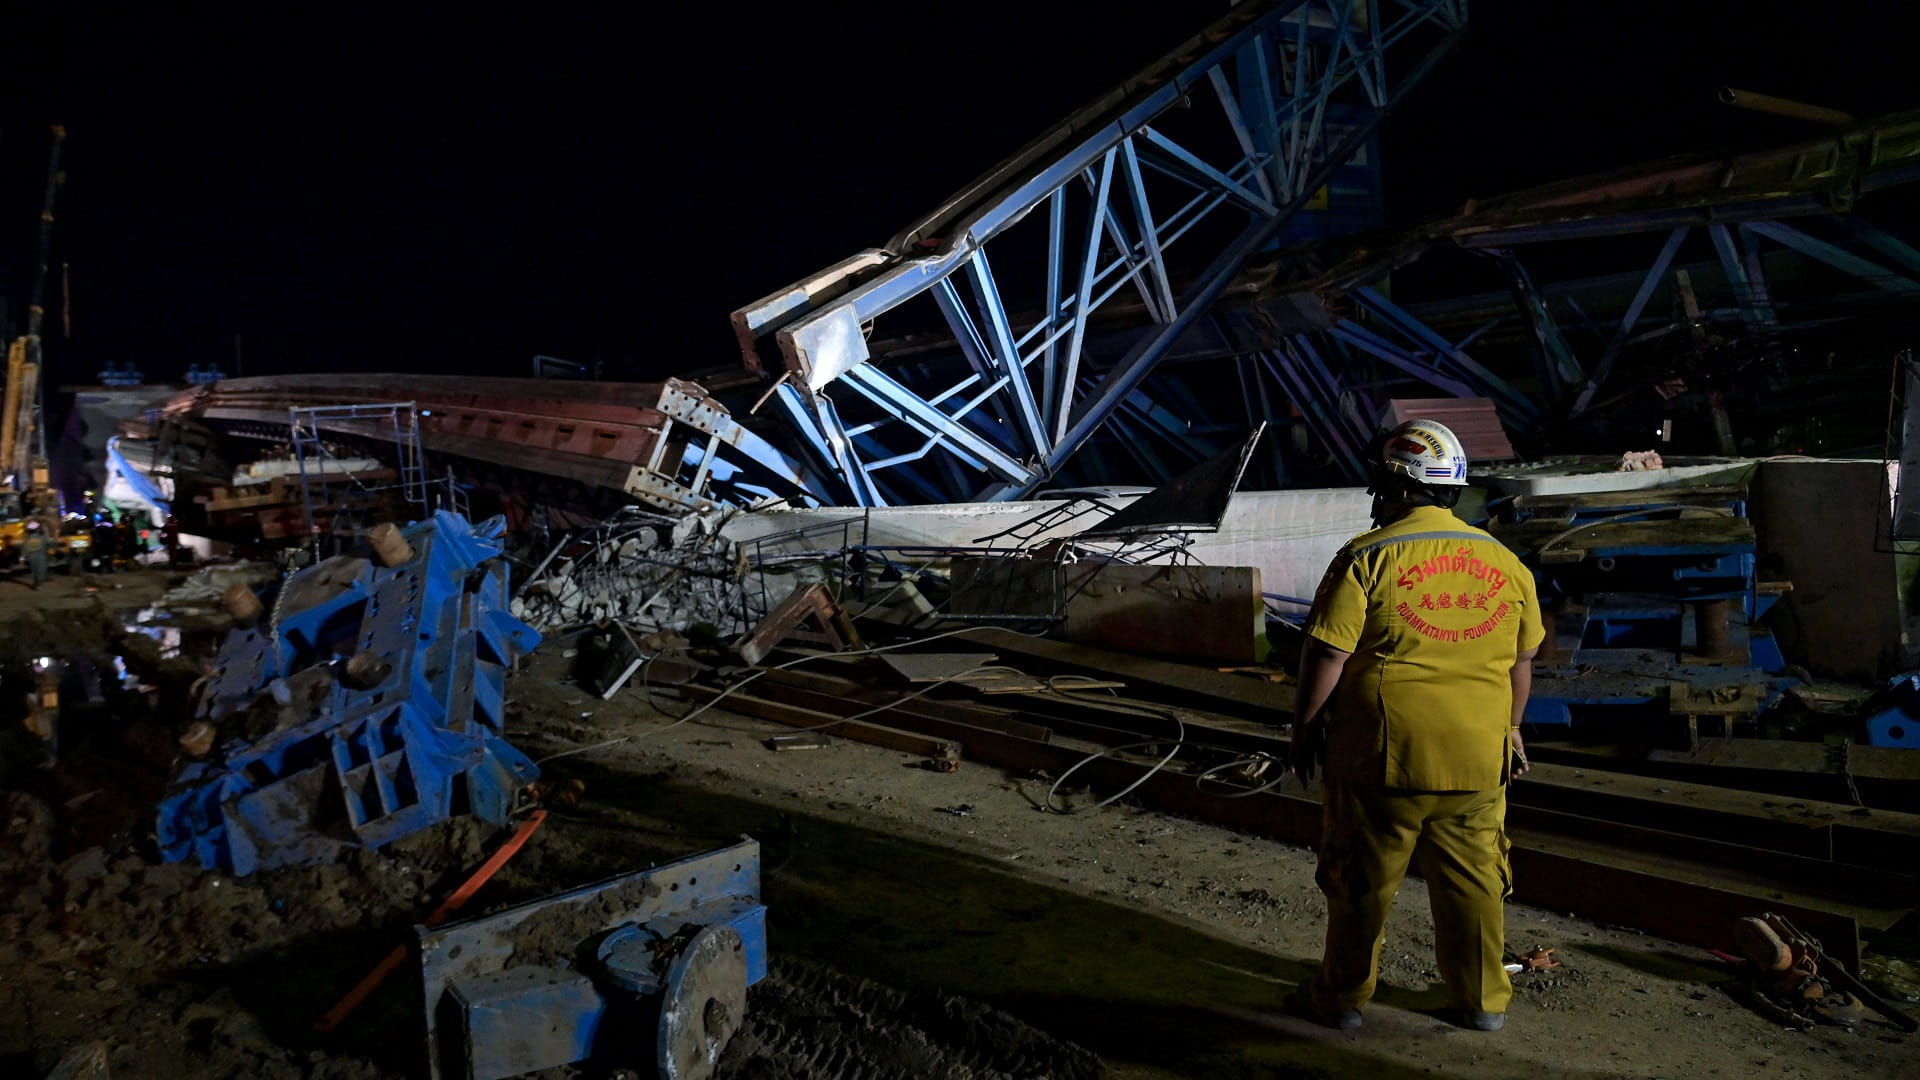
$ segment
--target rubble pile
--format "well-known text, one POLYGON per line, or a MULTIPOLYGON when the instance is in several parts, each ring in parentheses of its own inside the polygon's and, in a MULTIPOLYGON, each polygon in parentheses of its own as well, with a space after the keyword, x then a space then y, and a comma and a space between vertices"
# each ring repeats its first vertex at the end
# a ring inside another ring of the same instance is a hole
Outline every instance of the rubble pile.
POLYGON ((750 567, 745 552, 722 535, 722 527, 734 511, 692 512, 674 519, 631 506, 594 527, 563 541, 513 599, 510 613, 548 635, 590 624, 616 621, 633 627, 684 632, 704 623, 725 637, 753 626, 769 607, 764 586, 750 567))
POLYGON ((251 587, 260 585, 279 576, 279 570, 270 564, 261 562, 240 561, 205 566, 162 595, 158 606, 176 610, 186 608, 212 608, 220 602, 222 596, 236 583, 251 587))

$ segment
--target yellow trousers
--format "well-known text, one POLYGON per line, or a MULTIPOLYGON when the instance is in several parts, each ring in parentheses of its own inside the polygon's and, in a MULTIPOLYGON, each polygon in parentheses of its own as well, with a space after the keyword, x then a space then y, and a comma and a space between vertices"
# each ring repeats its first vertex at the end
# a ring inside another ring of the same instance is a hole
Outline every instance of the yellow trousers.
POLYGON ((1328 780, 1323 805, 1324 836, 1315 879, 1328 900, 1329 915, 1322 963, 1312 985, 1316 1007, 1328 1011, 1362 1008, 1374 995, 1385 920, 1411 860, 1416 858, 1429 890, 1435 933, 1437 965, 1447 988, 1450 1007, 1503 1014, 1513 993, 1504 966, 1504 898, 1512 891, 1505 829, 1505 789, 1458 793, 1417 793, 1328 780))

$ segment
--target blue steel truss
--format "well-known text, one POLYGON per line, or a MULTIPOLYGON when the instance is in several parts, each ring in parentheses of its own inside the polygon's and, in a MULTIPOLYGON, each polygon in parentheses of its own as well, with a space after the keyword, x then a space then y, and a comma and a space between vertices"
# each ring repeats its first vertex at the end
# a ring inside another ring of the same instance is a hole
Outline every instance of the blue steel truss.
MULTIPOLYGON (((1354 174, 1356 152, 1368 146, 1383 119, 1445 54, 1466 25, 1466 0, 1249 0, 1116 89, 1061 123, 892 239, 733 314, 749 368, 781 375, 776 398, 818 466, 845 479, 849 501, 869 505, 968 497, 1012 498, 1041 486, 1102 429, 1147 472, 1168 476, 1179 464, 1158 460, 1151 435, 1203 457, 1209 443, 1186 412, 1161 403, 1194 392, 1166 379, 1148 394, 1149 379, 1185 336, 1206 331, 1206 313, 1250 257, 1272 246, 1301 209, 1326 203, 1329 185, 1354 174), (949 333, 958 348, 952 361, 879 365, 867 347, 882 316, 910 325, 949 333), (1095 364, 1089 346, 1103 308, 1117 319, 1149 323, 1120 354, 1095 364)), ((1294 337, 1261 361, 1304 408, 1324 413, 1330 372, 1317 348, 1352 349, 1458 393, 1493 393, 1506 413, 1531 418, 1538 408, 1377 294, 1366 294, 1369 324, 1334 328, 1335 346, 1294 337)), ((1341 421, 1346 438, 1357 432, 1357 413, 1341 421)))
POLYGON ((1699 318, 1738 327, 1763 345, 1811 326, 1793 307, 1811 289, 1821 294, 1816 319, 1829 320, 1835 300, 1912 302, 1920 296, 1920 251, 1856 215, 1859 198, 1920 181, 1920 111, 1879 118, 1768 151, 1667 160, 1566 181, 1479 202, 1457 216, 1417 226, 1392 241, 1320 248, 1294 272, 1287 251, 1249 265, 1242 279, 1260 284, 1237 302, 1254 316, 1284 323, 1291 314, 1311 312, 1317 331, 1269 341, 1239 361, 1244 396, 1265 395, 1264 377, 1294 401, 1306 426, 1351 477, 1351 452, 1380 416, 1382 374, 1417 380, 1450 395, 1491 397, 1510 430, 1537 434, 1590 411, 1630 344, 1673 324, 1673 296, 1701 285, 1699 318), (1484 295, 1420 305, 1416 316, 1366 287, 1437 243, 1477 251, 1495 258, 1508 278, 1514 306, 1451 343, 1433 328, 1451 312, 1486 310, 1484 295), (1652 234, 1650 267, 1619 284, 1620 303, 1591 316, 1574 300, 1575 284, 1541 285, 1521 263, 1522 250, 1652 234), (1523 391, 1495 376, 1468 356, 1467 346, 1491 329, 1517 321, 1536 354, 1533 383, 1523 391), (1864 284, 1863 292, 1837 298, 1828 284, 1791 283, 1783 296, 1767 278, 1767 263, 1783 250, 1864 284), (1593 341, 1576 349, 1576 336, 1560 326, 1570 313, 1593 341), (1683 290, 1674 283, 1685 269, 1696 283, 1683 290), (1335 309, 1327 297, 1345 297, 1335 309))
MULTIPOLYGON (((1910 301, 1920 297, 1920 251, 1858 217, 1824 219, 1805 214, 1801 225, 1779 220, 1756 219, 1730 224, 1666 227, 1663 222, 1648 222, 1643 231, 1665 230, 1664 239, 1617 323, 1611 327, 1590 326, 1602 344, 1590 374, 1585 374, 1557 326, 1547 290, 1529 280, 1517 291, 1521 315, 1534 325, 1537 338, 1550 347, 1545 363, 1562 365, 1579 380, 1541 378, 1537 395, 1546 414, 1577 418, 1588 411, 1629 343, 1653 321, 1668 322, 1665 311, 1648 312, 1649 303, 1663 286, 1670 287, 1688 243, 1710 250, 1724 286, 1725 309, 1703 311, 1702 318, 1736 320, 1752 337, 1763 342, 1807 328, 1782 315, 1766 276, 1763 257, 1771 244, 1857 280, 1874 291, 1862 297, 1887 296, 1910 301), (1835 239, 1824 239, 1811 229, 1824 224, 1835 239)), ((1609 236, 1636 231, 1631 220, 1618 220, 1609 236)))
POLYGON ((1718 273, 1728 307, 1704 314, 1737 323, 1762 342, 1805 328, 1783 313, 1764 266, 1769 248, 1781 248, 1865 284, 1869 296, 1911 301, 1920 295, 1920 251, 1857 216, 1859 199, 1920 181, 1920 111, 1877 118, 1775 149, 1732 156, 1709 154, 1634 167, 1598 177, 1579 178, 1483 202, 1459 218, 1429 227, 1422 233, 1500 257, 1512 274, 1519 315, 1527 321, 1539 346, 1536 396, 1543 417, 1577 417, 1588 411, 1624 351, 1649 320, 1668 321, 1667 311, 1648 306, 1685 265, 1688 248, 1718 273), (1553 314, 1552 289, 1540 286, 1520 266, 1517 250, 1533 245, 1636 235, 1665 234, 1616 324, 1602 327, 1576 311, 1600 346, 1590 368, 1581 364, 1553 314))

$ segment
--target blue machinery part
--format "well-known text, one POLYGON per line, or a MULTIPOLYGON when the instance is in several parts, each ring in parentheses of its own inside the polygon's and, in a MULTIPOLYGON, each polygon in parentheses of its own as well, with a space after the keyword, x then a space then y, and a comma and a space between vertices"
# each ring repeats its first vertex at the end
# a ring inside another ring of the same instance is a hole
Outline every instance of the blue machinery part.
POLYGON ((1687 701, 1672 698, 1676 683, 1729 696, 1726 710, 1701 708, 1730 725, 1735 718, 1750 719, 1771 706, 1791 679, 1768 677, 1786 665, 1770 633, 1754 623, 1779 599, 1779 588, 1756 582, 1756 544, 1742 488, 1694 487, 1613 493, 1519 496, 1507 504, 1491 531, 1518 551, 1535 574, 1542 602, 1557 610, 1538 665, 1553 671, 1536 681, 1524 715, 1528 724, 1565 727, 1596 716, 1661 718, 1694 713, 1687 701))
POLYGON ((1878 747, 1920 748, 1920 672, 1910 672, 1892 680, 1874 700, 1884 708, 1864 718, 1862 734, 1867 745, 1878 747))
POLYGON ((391 568, 351 555, 331 558, 290 576, 282 583, 271 622, 231 631, 218 657, 199 716, 225 730, 249 732, 224 744, 218 757, 187 766, 158 810, 157 835, 163 856, 241 875, 260 869, 325 860, 344 846, 375 848, 457 813, 504 824, 520 788, 539 773, 531 761, 502 738, 505 677, 510 663, 539 644, 539 634, 507 613, 507 568, 500 556, 504 521, 497 516, 475 527, 459 515, 441 512, 402 531, 411 553, 391 568))
POLYGON ((437 928, 418 927, 430 1076, 435 1080, 492 1080, 588 1060, 633 1068, 650 1056, 663 1080, 706 1080, 745 1013, 745 990, 767 975, 765 908, 760 902, 759 844, 745 838, 733 846, 615 878, 490 915, 437 928))

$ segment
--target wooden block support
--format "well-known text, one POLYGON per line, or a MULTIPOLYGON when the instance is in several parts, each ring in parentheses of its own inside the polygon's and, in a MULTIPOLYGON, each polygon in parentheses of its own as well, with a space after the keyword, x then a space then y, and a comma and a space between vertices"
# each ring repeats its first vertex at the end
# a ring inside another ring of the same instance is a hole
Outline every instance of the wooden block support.
POLYGON ((796 590, 779 604, 747 635, 736 644, 735 650, 745 663, 756 666, 782 641, 791 639, 829 645, 837 650, 859 642, 849 621, 823 585, 814 583, 796 590))

